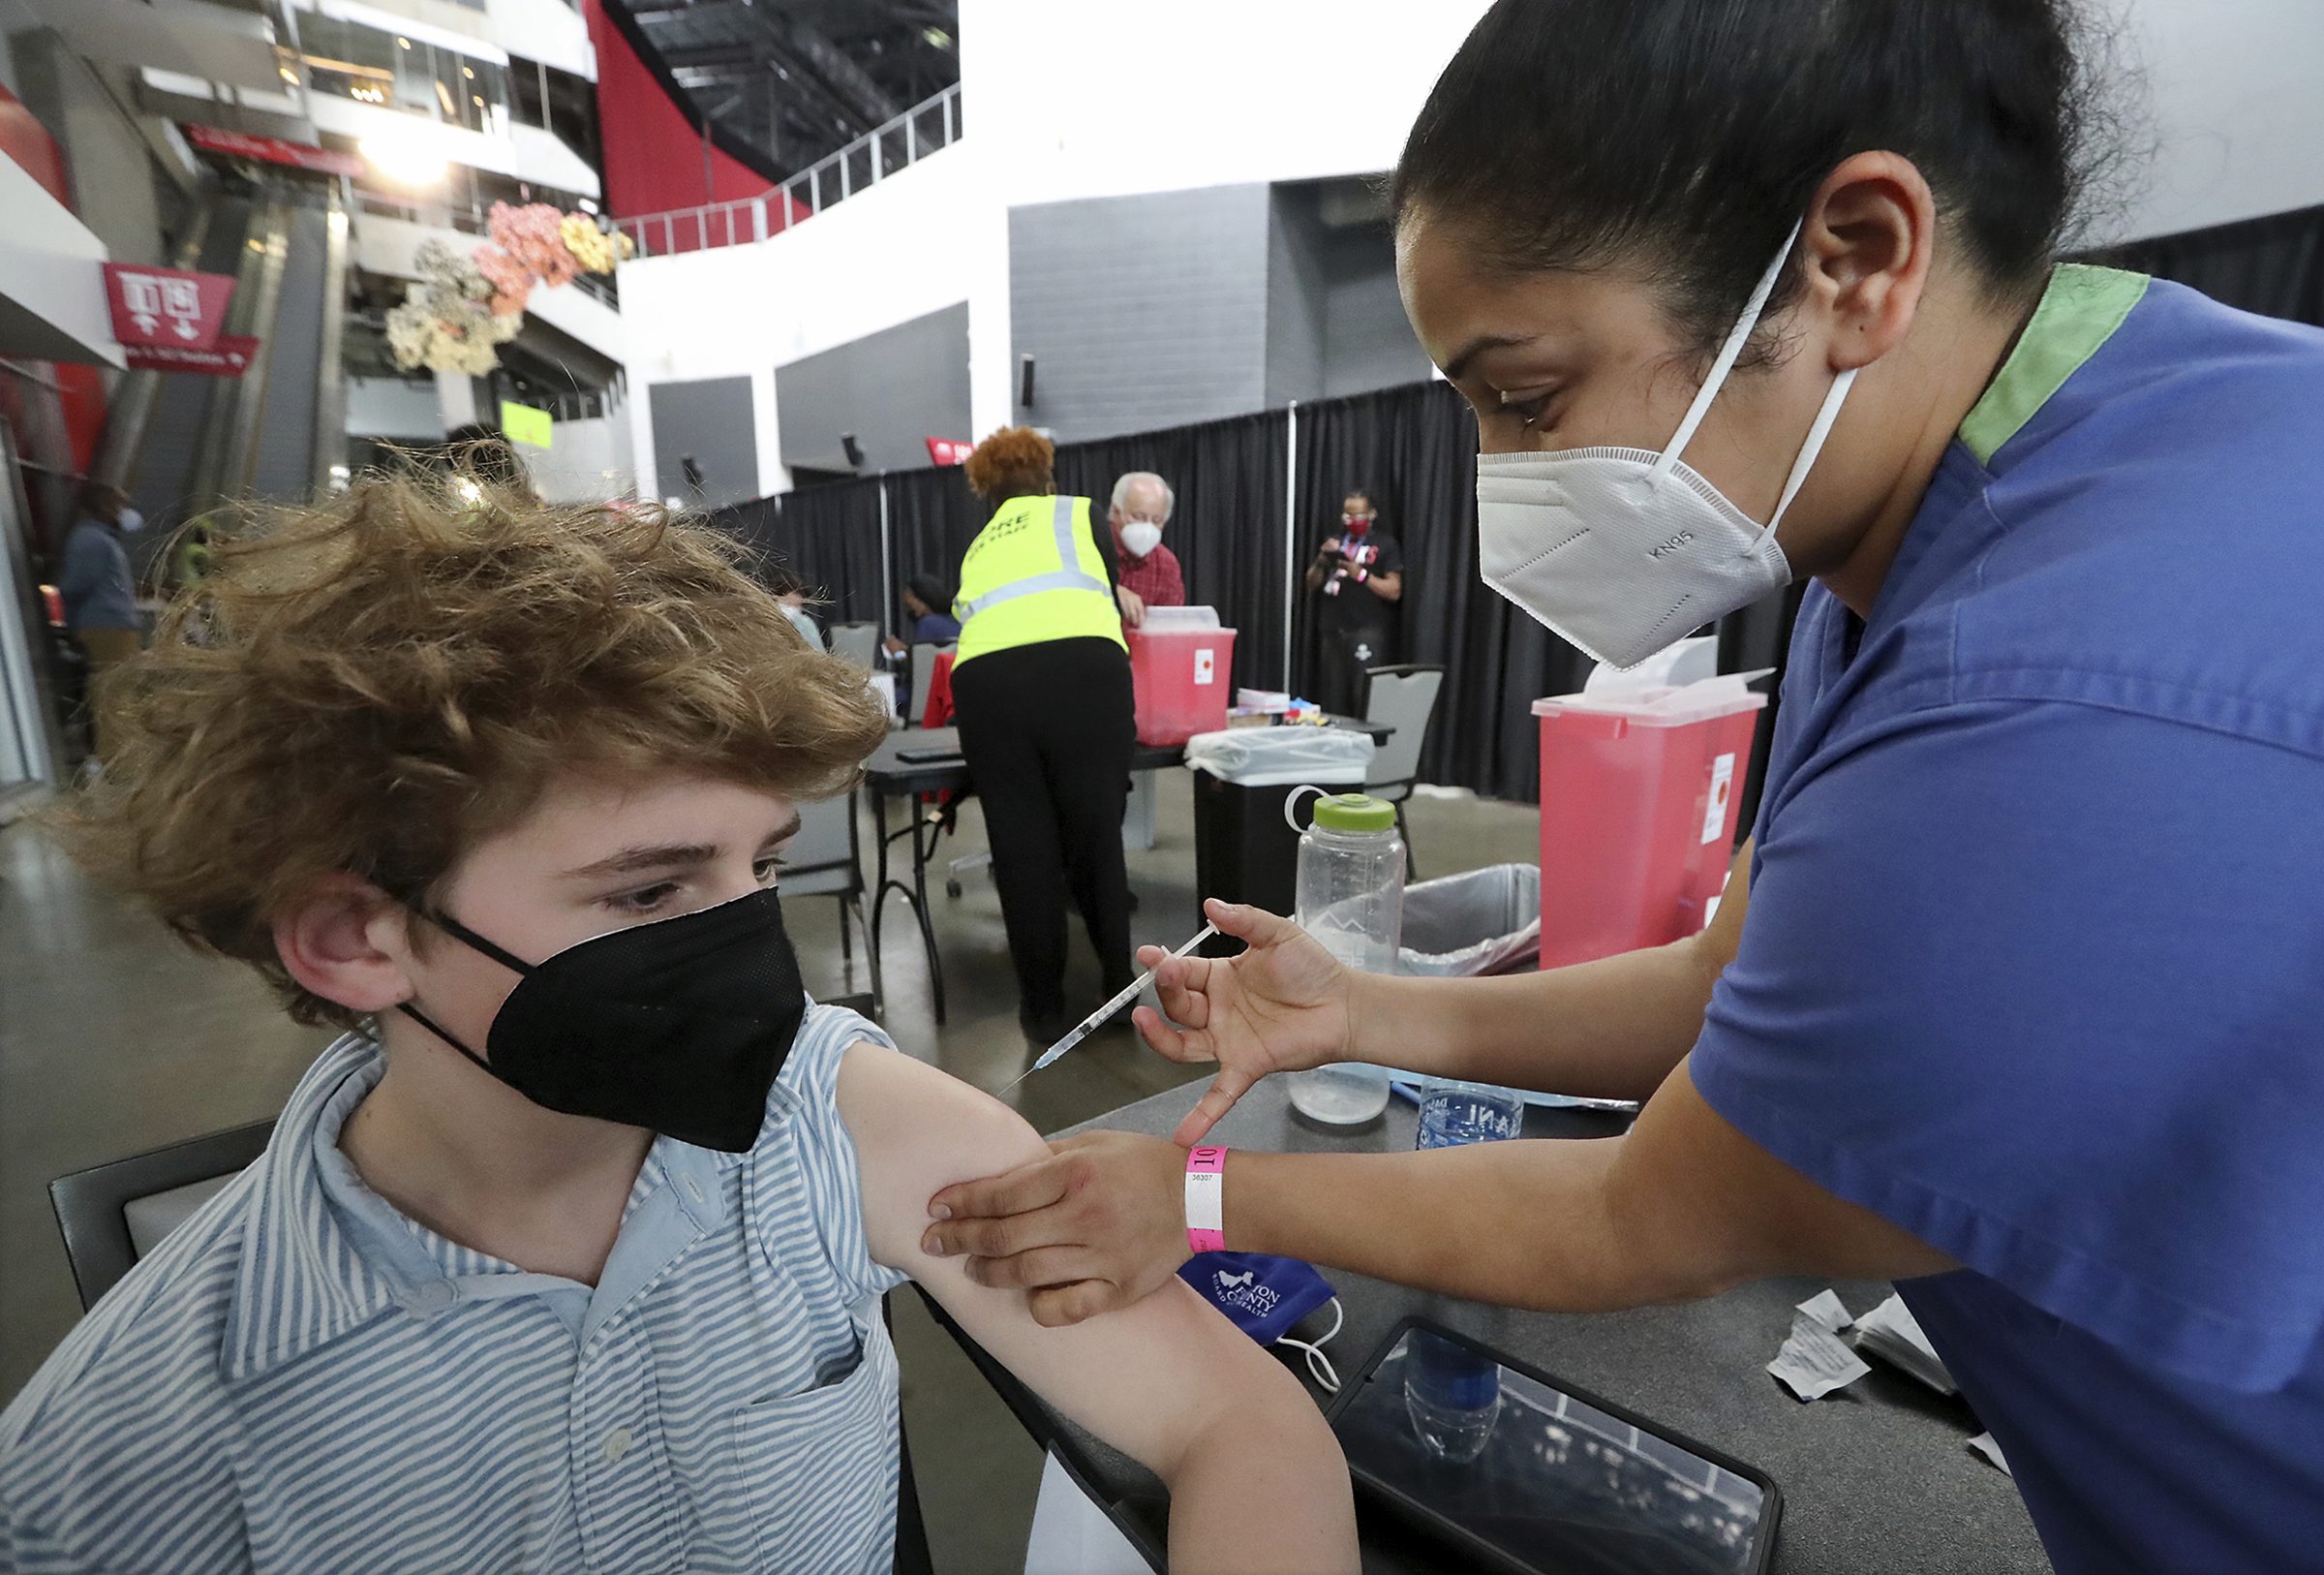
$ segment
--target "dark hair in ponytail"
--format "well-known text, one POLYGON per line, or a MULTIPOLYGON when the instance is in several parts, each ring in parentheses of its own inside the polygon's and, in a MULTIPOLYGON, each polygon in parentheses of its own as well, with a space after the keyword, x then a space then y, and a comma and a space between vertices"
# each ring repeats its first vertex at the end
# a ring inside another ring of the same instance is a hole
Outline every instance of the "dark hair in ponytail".
MULTIPOLYGON (((2023 301, 2040 288, 2080 188, 2092 98, 2075 59, 2069 0, 1502 0, 1481 20, 1438 80, 1408 139, 1391 190, 1398 216, 1421 204, 1472 230, 1488 262, 1516 271, 1620 264, 1638 268, 1664 292, 1674 319, 1704 347, 1726 332, 1791 225, 1831 169, 1857 152, 1885 149, 1911 159, 1930 185, 1948 229, 1996 301, 2023 301)), ((1789 304, 1800 284, 1796 265, 1780 278, 1769 311, 1789 304)))

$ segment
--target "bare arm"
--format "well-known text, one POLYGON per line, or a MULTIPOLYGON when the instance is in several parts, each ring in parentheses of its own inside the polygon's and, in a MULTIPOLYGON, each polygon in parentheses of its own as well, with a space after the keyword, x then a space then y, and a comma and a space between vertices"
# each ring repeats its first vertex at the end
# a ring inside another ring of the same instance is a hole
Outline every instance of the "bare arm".
MULTIPOLYGON (((1825 1190, 1745 1137, 1701 1100, 1682 1062, 1625 1137, 1588 1141, 1533 1140, 1391 1155, 1279 1155, 1235 1151, 1226 1161, 1224 1227, 1230 1250, 1279 1253, 1494 1304, 1565 1312, 1604 1311, 1709 1296, 1748 1280, 1784 1272, 1894 1280, 1943 1272, 1957 1265, 1900 1227, 1825 1190)), ((1031 1286, 1034 1316, 1067 1321, 1144 1295, 1187 1257, 1181 1190, 1184 1151, 1158 1138, 1092 1132, 1040 1166, 946 1190, 933 1201, 957 1217, 930 1226, 931 1248, 973 1254, 969 1272, 981 1284, 1031 1286)))
POLYGON ((1400 571, 1392 573, 1372 573, 1361 582, 1379 599, 1391 603, 1400 601, 1402 586, 1402 577, 1400 571))
POLYGON ((1715 980, 1735 954, 1747 910, 1751 847, 1747 842, 1730 871, 1728 897, 1708 930, 1676 942, 1530 975, 1480 979, 1361 974, 1343 969, 1291 922, 1250 908, 1207 903, 1206 914, 1252 946, 1236 958, 1168 960, 1159 948, 1141 949, 1141 964, 1155 965, 1163 1012, 1141 1006, 1134 1019, 1150 1047, 1175 1061, 1219 1063, 1213 1085, 1177 1132, 1178 1142, 1192 1144, 1263 1075, 1338 1061, 1366 1061, 1422 1072, 1593 1096, 1644 1099, 1696 1042, 1715 980))
POLYGON ((918 1280, 977 1341, 1057 1409, 1155 1471, 1172 1489, 1171 1560, 1173 1571, 1286 1572, 1354 1571, 1358 1564, 1349 1478, 1336 1441, 1303 1389, 1281 1365, 1176 1279, 1132 1308, 1069 1329, 1036 1324, 1022 1292, 971 1283, 958 1260, 935 1259, 921 1250, 929 1195, 943 1185, 1044 1157, 1048 1149, 1024 1121, 997 1101, 920 1063, 880 1047, 860 1043, 849 1050, 838 1088, 841 1114, 857 1145, 869 1243, 874 1259, 918 1280))

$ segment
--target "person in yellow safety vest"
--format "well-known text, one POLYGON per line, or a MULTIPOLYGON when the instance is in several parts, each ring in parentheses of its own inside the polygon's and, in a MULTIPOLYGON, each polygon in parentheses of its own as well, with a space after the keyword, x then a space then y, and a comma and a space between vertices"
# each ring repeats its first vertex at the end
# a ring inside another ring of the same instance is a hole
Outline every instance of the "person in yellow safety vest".
POLYGON ((994 877, 1020 989, 1020 1022, 1027 1037, 1046 1046, 1065 1032, 1066 891, 1080 909, 1100 964, 1105 995, 1116 993, 1131 980, 1127 879, 1120 835, 1135 732, 1132 682, 1112 559, 1094 533, 1089 499, 1055 494, 1053 445, 1037 432, 1022 427, 998 430, 974 448, 966 463, 968 483, 995 511, 963 557, 954 609, 963 626, 951 682, 962 749, 984 806, 994 877))

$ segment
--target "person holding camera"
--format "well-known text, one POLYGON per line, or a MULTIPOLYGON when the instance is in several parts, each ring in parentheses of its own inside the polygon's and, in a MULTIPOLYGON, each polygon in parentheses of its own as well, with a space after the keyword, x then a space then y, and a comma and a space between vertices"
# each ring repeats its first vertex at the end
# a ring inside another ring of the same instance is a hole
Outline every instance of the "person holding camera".
POLYGON ((1403 562, 1397 539, 1378 526, 1376 510, 1368 493, 1359 486, 1345 494, 1340 533, 1327 539, 1304 573, 1308 590, 1317 594, 1322 651, 1311 678, 1312 697, 1330 713, 1360 716, 1368 695, 1367 669, 1391 662, 1393 606, 1401 599, 1403 562))

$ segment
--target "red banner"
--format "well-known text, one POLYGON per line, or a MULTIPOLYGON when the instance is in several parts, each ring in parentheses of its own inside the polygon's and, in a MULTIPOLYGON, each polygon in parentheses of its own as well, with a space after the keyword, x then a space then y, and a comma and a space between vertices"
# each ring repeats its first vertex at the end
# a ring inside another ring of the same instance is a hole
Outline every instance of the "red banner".
POLYGON ((930 437, 925 440, 933 464, 939 466, 961 465, 965 463, 975 445, 971 442, 930 437))
POLYGON ((151 346, 126 345, 127 367, 134 370, 149 370, 239 378, 246 372, 256 353, 259 340, 251 336, 220 334, 209 349, 160 344, 151 346))
POLYGON ((107 262, 103 267, 114 337, 126 347, 167 347, 207 351, 216 341, 236 280, 230 275, 202 273, 107 262))
POLYGON ((353 177, 363 174, 367 167, 360 157, 313 145, 250 135, 197 123, 181 123, 181 129, 196 147, 224 156, 247 158, 314 171, 353 177))

